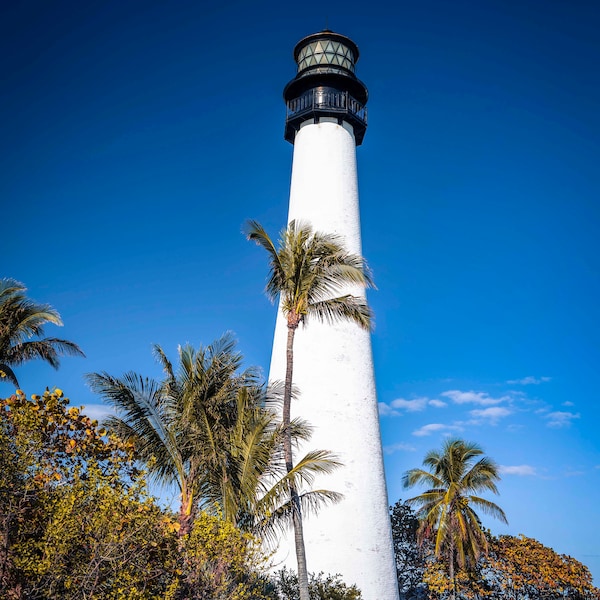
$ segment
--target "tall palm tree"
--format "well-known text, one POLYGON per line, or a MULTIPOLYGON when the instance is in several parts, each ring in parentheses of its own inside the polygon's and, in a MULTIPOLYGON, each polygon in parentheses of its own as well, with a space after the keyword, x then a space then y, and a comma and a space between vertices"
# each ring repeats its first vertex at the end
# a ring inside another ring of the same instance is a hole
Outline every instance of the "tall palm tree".
MULTIPOLYGON (((309 225, 293 221, 281 233, 277 247, 262 226, 256 221, 249 221, 247 227, 247 238, 266 250, 269 257, 269 274, 266 290, 267 295, 274 301, 279 297, 281 310, 287 321, 286 370, 284 385, 282 420, 285 433, 284 450, 286 467, 289 473, 294 469, 290 427, 294 355, 294 338, 300 323, 305 325, 310 317, 330 323, 342 320, 350 320, 366 330, 371 327, 372 314, 365 298, 341 292, 349 284, 354 285, 371 286, 372 282, 363 258, 346 250, 339 236, 313 231, 309 225)), ((298 576, 301 600, 309 600, 307 567, 303 532, 301 504, 297 488, 291 485, 291 498, 294 509, 293 514, 294 537, 298 569, 298 576)))
MULTIPOLYGON (((179 533, 181 537, 190 532, 197 511, 201 509, 221 514, 225 519, 247 530, 266 535, 271 534, 289 512, 283 500, 290 483, 311 482, 317 472, 326 472, 336 465, 327 454, 311 456, 289 476, 278 463, 282 434, 274 424, 274 413, 266 406, 271 400, 267 397, 254 369, 241 370, 242 357, 235 349, 235 340, 228 334, 210 345, 194 350, 190 345, 179 348, 179 362, 177 372, 160 346, 155 346, 154 353, 166 376, 160 382, 129 372, 119 379, 104 373, 88 374, 87 379, 90 388, 116 409, 117 415, 107 419, 105 425, 125 440, 133 442, 139 457, 159 483, 177 486, 180 494, 179 533), (276 475, 282 471, 286 476, 283 480, 276 475)), ((303 500, 305 504, 330 499, 326 492, 306 492, 303 500)), ((295 438, 309 433, 299 422, 295 427, 295 438)))
POLYGON ((18 387, 19 384, 13 368, 33 359, 42 359, 57 369, 60 363, 59 357, 66 355, 85 356, 81 349, 73 342, 56 338, 31 339, 44 336, 44 327, 48 322, 61 327, 62 323, 59 313, 49 305, 36 303, 25 296, 26 287, 21 283, 13 279, 1 279, 0 284, 0 378, 5 379, 18 387))
POLYGON ((453 598, 456 594, 455 568, 474 564, 482 553, 487 554, 488 543, 480 519, 474 508, 507 523, 506 515, 498 505, 476 494, 487 491, 498 494, 496 483, 500 478, 497 464, 491 459, 483 455, 483 450, 476 444, 457 439, 449 439, 444 444, 441 452, 432 449, 424 458, 423 465, 429 467, 429 471, 417 468, 407 471, 403 477, 404 488, 425 484, 429 489, 417 496, 406 501, 418 507, 417 514, 421 524, 418 533, 420 540, 433 537, 436 557, 445 559, 453 589, 453 598))

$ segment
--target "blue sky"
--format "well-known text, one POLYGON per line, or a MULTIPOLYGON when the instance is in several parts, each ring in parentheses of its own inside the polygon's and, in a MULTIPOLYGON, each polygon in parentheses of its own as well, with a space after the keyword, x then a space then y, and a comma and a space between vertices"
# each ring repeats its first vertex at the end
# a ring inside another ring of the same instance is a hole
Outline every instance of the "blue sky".
POLYGON ((1 110, 0 193, 4 236, 0 275, 24 281, 32 298, 55 305, 66 325, 48 332, 80 343, 88 358, 66 358, 59 372, 35 363, 17 372, 27 394, 56 386, 98 415, 98 401, 84 385, 82 374, 102 370, 117 375, 129 370, 159 376, 150 349, 157 342, 174 358, 178 343, 207 343, 231 329, 248 363, 268 367, 276 311, 262 294, 266 273, 265 257, 240 234, 245 219, 256 218, 275 234, 286 220, 292 147, 283 140, 282 88, 295 75, 291 49, 300 38, 327 27, 351 37, 362 51, 356 72, 369 88, 369 129, 358 154, 364 252, 379 288, 369 296, 377 318, 373 342, 390 503, 413 494, 401 488, 401 475, 451 434, 479 443, 504 469, 497 502, 506 510, 511 525, 489 524, 495 533, 524 534, 588 564, 600 584, 600 459, 598 391, 600 267, 599 229, 600 11, 596 2, 426 1, 415 3, 332 1, 321 14, 317 6, 276 2, 28 1, 5 2, 0 9, 1 110))

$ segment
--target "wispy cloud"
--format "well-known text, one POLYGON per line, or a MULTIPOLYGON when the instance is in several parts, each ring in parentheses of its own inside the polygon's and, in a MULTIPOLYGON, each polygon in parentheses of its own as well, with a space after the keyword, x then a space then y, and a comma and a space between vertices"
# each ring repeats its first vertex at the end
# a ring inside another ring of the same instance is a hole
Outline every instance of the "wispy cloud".
POLYGON ((570 426, 575 419, 580 419, 580 413, 575 413, 563 411, 556 411, 548 414, 544 417, 548 420, 547 427, 559 428, 566 427, 570 426))
POLYGON ((389 455, 401 451, 413 452, 417 450, 415 447, 405 443, 394 443, 396 444, 385 445, 383 448, 384 453, 389 455))
POLYGON ((500 465, 499 467, 499 471, 501 474, 522 476, 532 476, 537 474, 535 468, 529 465, 516 465, 512 466, 500 465))
POLYGON ((512 380, 508 380, 507 383, 511 385, 539 385, 539 384, 551 381, 552 377, 539 377, 537 378, 533 376, 528 376, 521 379, 512 380))
POLYGON ((499 419, 500 419, 509 415, 513 412, 507 408, 495 406, 484 409, 479 409, 470 411, 470 415, 474 418, 480 420, 484 420, 488 421, 493 424, 497 423, 499 419))
POLYGON ((408 412, 417 412, 421 411, 425 409, 429 401, 429 399, 425 397, 421 397, 415 399, 409 400, 401 398, 394 400, 390 403, 390 406, 395 409, 405 410, 408 412))
POLYGON ((379 402, 378 405, 378 411, 380 416, 400 416, 401 414, 400 412, 391 408, 391 406, 383 402, 379 402))
POLYGON ((488 393, 484 392, 449 390, 441 394, 442 396, 450 398, 455 404, 465 404, 470 403, 484 406, 488 406, 502 403, 511 399, 511 396, 503 396, 495 398, 490 396, 488 393))
POLYGON ((429 401, 429 404, 437 408, 442 408, 447 406, 447 403, 442 401, 438 399, 433 399, 429 401))
POLYGON ((446 403, 437 399, 431 399, 427 397, 420 397, 412 399, 398 398, 389 403, 389 404, 381 402, 379 404, 379 414, 382 416, 401 416, 405 412, 420 412, 424 410, 429 406, 437 407, 437 408, 446 406, 446 403))
POLYGON ((419 437, 428 436, 435 432, 446 432, 459 431, 463 429, 457 425, 452 425, 437 423, 431 423, 420 428, 412 432, 412 435, 419 437))

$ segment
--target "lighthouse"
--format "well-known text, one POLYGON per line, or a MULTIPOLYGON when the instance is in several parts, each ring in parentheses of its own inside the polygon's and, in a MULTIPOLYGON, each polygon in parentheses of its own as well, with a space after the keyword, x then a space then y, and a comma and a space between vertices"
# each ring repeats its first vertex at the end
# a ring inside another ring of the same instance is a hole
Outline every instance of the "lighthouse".
MULTIPOLYGON (((341 493, 344 497, 339 503, 322 508, 317 515, 303 515, 308 571, 340 574, 345 583, 357 585, 366 600, 397 600, 398 593, 379 425, 370 333, 352 322, 324 323, 312 319, 309 324, 300 326, 295 337, 294 362, 294 386, 299 393, 292 403, 292 418, 301 417, 313 426, 312 439, 295 454, 300 457, 309 449, 330 450, 343 465, 333 473, 321 476, 312 487, 341 493)), ((356 153, 356 147, 362 144, 367 126, 367 87, 354 75, 359 52, 355 43, 345 36, 327 30, 302 38, 293 51, 298 73, 283 89, 286 106, 285 139, 294 145, 288 219, 309 223, 315 231, 338 234, 349 252, 362 255, 356 153)), ((275 381, 285 379, 287 322, 279 309, 276 324, 269 379, 275 381)), ((279 544, 275 562, 297 569, 292 533, 279 544)), ((350 286, 345 293, 364 296, 365 289, 350 286)))

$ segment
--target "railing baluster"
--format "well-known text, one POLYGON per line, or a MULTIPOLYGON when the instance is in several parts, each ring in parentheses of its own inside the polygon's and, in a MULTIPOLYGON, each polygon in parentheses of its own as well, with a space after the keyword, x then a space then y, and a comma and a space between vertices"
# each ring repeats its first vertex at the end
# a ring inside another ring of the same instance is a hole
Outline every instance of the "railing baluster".
POLYGON ((287 102, 286 107, 286 114, 288 119, 290 119, 307 112, 317 109, 329 109, 334 113, 342 113, 351 114, 366 124, 367 118, 367 109, 362 105, 346 91, 342 92, 332 91, 318 91, 313 89, 308 92, 287 102))

